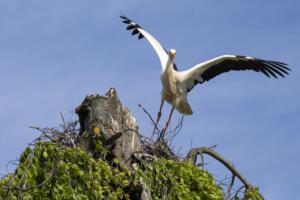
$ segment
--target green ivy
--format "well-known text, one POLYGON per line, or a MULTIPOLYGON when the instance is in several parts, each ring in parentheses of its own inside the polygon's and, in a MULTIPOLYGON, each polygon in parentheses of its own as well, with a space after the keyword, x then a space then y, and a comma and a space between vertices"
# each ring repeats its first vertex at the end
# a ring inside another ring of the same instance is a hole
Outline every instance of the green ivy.
POLYGON ((264 199, 259 192, 259 189, 257 188, 251 188, 247 189, 247 190, 244 195, 244 200, 264 200, 264 199))
MULTIPOLYGON (((16 177, 9 176, 0 181, 0 188, 8 184, 13 177, 12 187, 21 187, 26 188, 41 184, 46 181, 41 187, 35 188, 22 193, 23 199, 64 199, 68 200, 73 199, 101 199, 105 197, 108 199, 130 199, 127 193, 129 184, 128 181, 130 178, 126 170, 121 171, 117 168, 111 168, 104 160, 96 160, 90 155, 81 149, 79 148, 74 148, 58 147, 55 143, 47 142, 42 142, 37 144, 34 150, 34 155, 31 160, 29 157, 33 150, 27 148, 21 156, 20 163, 16 170, 16 177)), ((18 190, 12 190, 10 193, 10 199, 17 199, 18 195, 18 190)), ((6 190, 1 190, 0 197, 4 198, 6 194, 6 190)))
POLYGON ((221 187, 217 186, 213 178, 207 171, 203 171, 193 165, 186 162, 178 162, 171 160, 165 160, 161 159, 151 164, 147 164, 145 170, 138 170, 138 175, 134 182, 136 182, 142 177, 146 183, 150 186, 151 193, 156 195, 153 196, 154 199, 199 199, 218 200, 223 199, 224 195, 222 191, 221 187))
MULTIPOLYGON (((102 159, 94 159, 94 157, 80 148, 72 148, 59 146, 55 143, 49 142, 40 142, 36 144, 34 149, 26 148, 20 158, 20 163, 17 168, 14 175, 8 175, 0 180, 0 199, 5 199, 7 192, 6 186, 12 186, 9 194, 10 200, 18 199, 18 195, 22 196, 24 200, 29 199, 56 199, 60 200, 109 199, 134 199, 138 190, 135 189, 142 181, 148 185, 153 199, 188 199, 211 200, 219 200, 224 199, 224 194, 221 187, 216 184, 211 174, 196 167, 186 162, 178 162, 171 160, 160 159, 152 163, 135 164, 134 170, 130 171, 119 166, 119 161, 115 159, 109 162, 104 159, 107 151, 100 143, 95 144, 96 148, 102 159), (28 189, 21 192, 18 188, 28 189)), ((247 199, 259 199, 253 196, 257 194, 255 189, 247 192, 247 199)))

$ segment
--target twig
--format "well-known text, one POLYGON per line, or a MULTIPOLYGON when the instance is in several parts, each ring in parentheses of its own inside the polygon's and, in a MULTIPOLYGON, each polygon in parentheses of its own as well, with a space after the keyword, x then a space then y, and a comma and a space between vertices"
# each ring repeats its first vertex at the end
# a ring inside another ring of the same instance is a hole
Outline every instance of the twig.
POLYGON ((235 194, 231 199, 232 200, 233 200, 237 199, 237 197, 240 192, 244 187, 246 191, 246 186, 244 186, 246 185, 242 186, 237 190, 235 194))
POLYGON ((204 170, 204 157, 202 153, 200 153, 201 161, 202 170, 204 170))
POLYGON ((30 126, 30 128, 37 130, 42 133, 42 136, 41 136, 35 140, 41 140, 45 138, 51 140, 49 141, 54 142, 58 144, 58 145, 62 145, 74 148, 76 145, 75 141, 76 141, 79 130, 75 128, 78 123, 78 121, 70 122, 65 122, 64 118, 63 117, 61 113, 61 115, 63 123, 61 126, 63 130, 60 130, 56 128, 42 128, 38 127, 30 126))
POLYGON ((6 170, 8 168, 10 164, 14 165, 18 165, 19 163, 18 164, 19 160, 17 159, 15 160, 10 161, 6 164, 5 168, 6 166, 6 170))
POLYGON ((210 149, 214 149, 218 146, 217 145, 218 144, 213 145, 207 148, 210 149))
POLYGON ((171 136, 169 140, 168 138, 169 142, 168 140, 169 145, 171 144, 174 138, 181 130, 183 126, 183 122, 184 116, 182 116, 178 122, 176 126, 173 130, 172 132, 171 130, 172 135, 171 136))
POLYGON ((42 128, 38 127, 30 126, 29 128, 37 130, 40 132, 47 138, 51 141, 53 142, 57 142, 57 140, 49 135, 48 135, 46 130, 42 128))
POLYGON ((227 192, 227 198, 225 199, 230 200, 232 187, 233 187, 235 179, 235 175, 233 175, 229 186, 227 192))
MULTIPOLYGON (((35 149, 33 149, 33 150, 28 156, 28 162, 24 171, 24 173, 21 177, 18 185, 20 185, 23 180, 24 176, 25 178, 25 173, 28 169, 32 161, 33 156, 34 158, 35 149)), ((8 200, 9 198, 9 194, 12 188, 11 185, 12 185, 15 178, 17 174, 15 172, 14 174, 11 178, 8 184, 6 195, 5 200, 8 200)), ((6 187, 3 188, 6 189, 6 187)))
MULTIPOLYGON (((144 111, 151 121, 153 125, 154 125, 156 130, 159 132, 161 132, 158 128, 155 122, 149 112, 140 104, 137 105, 144 111)), ((151 139, 153 136, 152 134, 151 139)))
POLYGON ((37 188, 41 187, 47 183, 52 177, 56 170, 55 169, 51 169, 53 170, 51 171, 49 176, 41 183, 37 185, 32 186, 25 188, 15 187, 11 187, 7 186, 3 188, 5 189, 10 190, 18 190, 23 192, 37 188))
POLYGON ((253 187, 235 168, 235 167, 222 157, 222 156, 212 149, 204 147, 199 147, 201 148, 194 148, 190 150, 186 157, 186 160, 195 164, 196 164, 197 159, 197 155, 202 154, 207 154, 214 158, 220 162, 231 171, 234 176, 238 177, 241 181, 246 187, 246 189, 251 188, 253 187))

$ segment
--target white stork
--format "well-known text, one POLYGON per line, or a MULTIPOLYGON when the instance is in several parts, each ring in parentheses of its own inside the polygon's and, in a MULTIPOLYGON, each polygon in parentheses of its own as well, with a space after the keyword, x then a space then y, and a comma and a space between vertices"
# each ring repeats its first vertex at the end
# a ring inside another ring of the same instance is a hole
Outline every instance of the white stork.
POLYGON ((265 60, 247 56, 233 55, 223 55, 198 64, 185 71, 178 71, 178 70, 174 61, 176 54, 176 49, 170 49, 168 53, 157 40, 140 26, 129 19, 125 16, 119 16, 123 19, 123 23, 128 24, 127 30, 133 30, 132 35, 138 34, 138 39, 146 38, 146 39, 154 49, 160 60, 162 71, 160 76, 162 84, 161 103, 156 122, 153 132, 154 132, 161 117, 161 111, 165 100, 172 105, 172 108, 167 122, 163 132, 165 132, 170 122, 172 114, 175 109, 184 115, 191 115, 193 112, 187 100, 187 93, 193 89, 195 85, 204 83, 204 82, 209 80, 222 73, 234 70, 251 70, 262 73, 268 77, 273 77, 277 78, 278 76, 285 77, 290 70, 285 63, 274 61, 265 60))

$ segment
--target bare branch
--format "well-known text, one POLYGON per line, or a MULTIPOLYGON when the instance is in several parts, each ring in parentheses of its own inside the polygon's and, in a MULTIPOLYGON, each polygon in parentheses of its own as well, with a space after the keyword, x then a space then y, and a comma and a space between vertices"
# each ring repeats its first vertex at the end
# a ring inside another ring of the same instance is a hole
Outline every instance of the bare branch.
MULTIPOLYGON (((144 111, 144 114, 145 112, 147 116, 148 116, 152 123, 155 127, 155 129, 159 132, 161 132, 158 127, 157 127, 155 122, 149 112, 140 104, 137 105, 144 111)), ((153 136, 152 134, 151 139, 153 136)))
POLYGON ((68 122, 66 122, 61 113, 62 121, 63 119, 63 123, 61 126, 63 130, 60 130, 56 128, 43 128, 31 126, 29 128, 35 129, 36 130, 42 133, 43 134, 34 141, 40 140, 47 139, 60 145, 64 145, 70 147, 76 147, 76 140, 77 136, 79 133, 79 129, 76 128, 78 121, 68 122))
POLYGON ((175 136, 177 136, 177 134, 181 131, 183 126, 183 122, 184 116, 182 116, 179 120, 176 126, 172 131, 171 129, 171 135, 169 139, 168 138, 168 143, 170 146, 175 136))
POLYGON ((186 160, 195 164, 196 164, 197 159, 197 155, 202 154, 207 154, 214 158, 220 162, 227 168, 231 171, 234 176, 238 177, 241 181, 246 187, 246 189, 254 187, 238 172, 238 171, 233 165, 226 160, 219 154, 215 151, 213 149, 204 147, 199 147, 201 148, 194 148, 190 150, 186 157, 186 160))
POLYGON ((66 127, 66 123, 64 118, 62 112, 60 112, 61 118, 63 122, 63 126, 64 130, 68 129, 66 127))
POLYGON ((47 183, 52 177, 56 170, 54 169, 52 169, 52 170, 47 178, 48 179, 46 179, 41 183, 37 185, 31 186, 26 188, 18 187, 12 187, 8 186, 4 187, 4 189, 11 190, 18 190, 23 192, 37 188, 41 187, 47 183))
POLYGON ((242 191, 240 190, 245 189, 246 192, 246 186, 244 186, 246 185, 242 186, 237 190, 235 194, 231 199, 231 200, 235 200, 238 196, 238 194, 242 191))
POLYGON ((231 196, 231 191, 234 184, 235 179, 235 175, 233 175, 229 186, 227 192, 227 198, 225 199, 230 200, 231 196))

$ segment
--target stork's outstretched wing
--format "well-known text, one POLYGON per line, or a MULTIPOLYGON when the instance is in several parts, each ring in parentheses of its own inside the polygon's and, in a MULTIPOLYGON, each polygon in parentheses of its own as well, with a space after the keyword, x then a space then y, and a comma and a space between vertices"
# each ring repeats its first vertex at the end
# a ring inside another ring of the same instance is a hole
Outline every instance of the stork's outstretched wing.
MULTIPOLYGON (((168 60, 168 54, 164 48, 152 35, 147 32, 140 26, 125 16, 119 16, 123 19, 123 23, 128 24, 127 28, 125 29, 130 30, 132 30, 132 35, 138 34, 138 39, 142 39, 144 36, 146 39, 154 49, 160 60, 161 65, 164 71, 164 69, 168 60)), ((177 70, 175 63, 174 65, 174 69, 177 70)))
POLYGON ((268 77, 273 77, 277 78, 279 76, 284 77, 289 74, 288 72, 290 70, 285 63, 274 61, 264 60, 256 58, 246 56, 230 55, 223 55, 196 65, 188 70, 181 72, 182 74, 183 80, 185 83, 187 91, 190 91, 196 84, 201 83, 208 81, 218 75, 222 73, 227 72, 233 70, 251 70, 262 73, 268 77))

